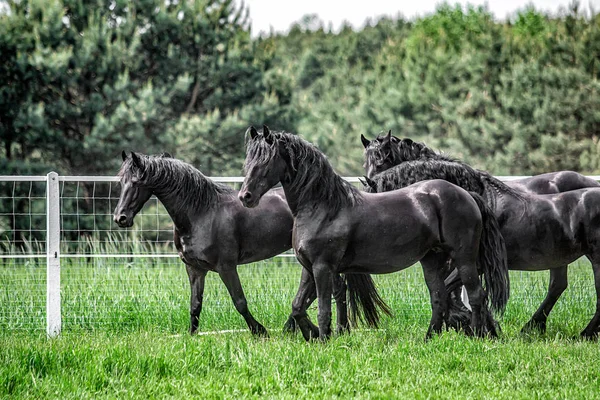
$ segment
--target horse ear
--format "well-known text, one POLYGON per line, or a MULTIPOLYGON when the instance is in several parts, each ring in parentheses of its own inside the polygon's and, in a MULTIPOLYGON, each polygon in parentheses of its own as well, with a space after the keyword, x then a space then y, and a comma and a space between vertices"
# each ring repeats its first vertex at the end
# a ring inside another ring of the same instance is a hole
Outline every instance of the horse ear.
POLYGON ((377 186, 376 182, 369 178, 365 176, 364 176, 366 183, 366 184, 374 190, 378 189, 377 188, 377 186))
POLYGON ((382 141, 382 146, 390 145, 391 143, 391 130, 389 130, 387 134, 384 137, 382 141))
POLYGON ((134 152, 131 152, 132 162, 133 160, 133 165, 139 169, 142 169, 143 165, 141 160, 139 156, 134 152))
POLYGON ((389 140, 390 142, 392 137, 392 133, 391 129, 390 129, 384 139, 384 140, 389 142, 389 140))
POLYGON ((125 151, 123 149, 122 152, 122 160, 125 161, 127 159, 127 155, 125 151))
POLYGON ((263 136, 266 142, 270 144, 274 143, 273 142, 273 136, 270 131, 268 127, 269 126, 263 125, 263 136))
POLYGON ((250 126, 247 130, 245 134, 245 136, 248 136, 248 134, 250 135, 251 139, 255 139, 258 135, 258 133, 254 126, 250 126))
POLYGON ((362 133, 361 136, 361 141, 364 147, 367 148, 369 146, 370 142, 370 140, 368 140, 362 133))

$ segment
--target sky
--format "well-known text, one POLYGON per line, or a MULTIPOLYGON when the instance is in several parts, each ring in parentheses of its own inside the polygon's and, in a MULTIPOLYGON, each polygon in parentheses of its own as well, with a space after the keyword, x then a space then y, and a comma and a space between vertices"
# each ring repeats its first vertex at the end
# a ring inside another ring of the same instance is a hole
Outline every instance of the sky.
MULTIPOLYGON (((244 0, 245 4, 249 7, 253 36, 258 36, 261 32, 268 33, 272 27, 275 32, 285 33, 294 22, 300 21, 305 14, 317 14, 320 19, 324 21, 324 26, 328 27, 330 22, 336 31, 344 21, 349 22, 354 28, 361 28, 368 17, 374 20, 383 15, 394 17, 400 14, 407 19, 412 19, 417 16, 422 16, 434 12, 440 0, 345 0, 244 0)), ((514 15, 515 11, 523 8, 528 4, 533 4, 536 9, 556 13, 560 6, 567 7, 570 0, 534 0, 530 1, 516 0, 492 0, 488 1, 472 0, 467 3, 475 5, 483 5, 487 3, 488 8, 497 19, 504 20, 508 16, 514 15)), ((593 7, 596 12, 600 12, 600 0, 582 0, 580 8, 589 12, 589 4, 593 7)), ((450 5, 458 3, 465 5, 467 1, 449 0, 450 5)))

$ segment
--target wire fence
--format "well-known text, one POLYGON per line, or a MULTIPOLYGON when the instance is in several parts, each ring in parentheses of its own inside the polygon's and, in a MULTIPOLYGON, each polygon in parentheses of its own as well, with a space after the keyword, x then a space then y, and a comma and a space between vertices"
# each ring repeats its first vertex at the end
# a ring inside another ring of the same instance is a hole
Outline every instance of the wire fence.
MULTIPOLYGON (((119 198, 120 188, 116 177, 57 177, 59 231, 57 239, 57 251, 49 250, 49 235, 49 186, 47 177, 14 177, 0 176, 0 331, 24 330, 57 333, 62 329, 100 329, 121 330, 145 328, 181 332, 189 325, 189 285, 185 269, 177 256, 172 240, 173 225, 168 213, 154 196, 136 217, 133 228, 119 229, 111 218, 119 198), (59 327, 48 322, 54 296, 50 284, 57 284, 59 327), (50 262, 58 262, 56 270, 49 269, 50 262), (57 272, 59 280, 52 282, 57 272)), ((260 322, 272 329, 279 329, 287 317, 300 279, 301 267, 293 257, 277 257, 238 268, 251 311, 260 322)), ((420 268, 411 268, 400 273, 375 277, 382 295, 394 310, 396 317, 405 322, 426 323, 430 314, 429 298, 420 268)), ((200 325, 201 330, 237 329, 245 327, 243 320, 237 313, 225 288, 217 274, 208 274, 200 325)), ((531 314, 545 295, 548 273, 511 273, 512 294, 507 318, 518 318, 524 306, 524 314, 531 314)), ((573 306, 588 315, 593 308, 593 281, 589 265, 585 262, 579 262, 570 269, 570 286, 566 299, 557 305, 558 312, 565 306, 565 312, 573 312, 573 306)), ((239 189, 242 178, 216 178, 239 189)), ((358 178, 348 178, 351 182, 358 183, 358 178)))

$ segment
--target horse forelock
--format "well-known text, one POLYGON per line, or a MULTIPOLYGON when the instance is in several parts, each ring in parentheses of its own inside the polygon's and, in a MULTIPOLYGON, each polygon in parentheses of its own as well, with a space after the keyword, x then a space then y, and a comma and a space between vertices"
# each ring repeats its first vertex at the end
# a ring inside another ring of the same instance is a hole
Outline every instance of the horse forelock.
MULTIPOLYGON (((276 142, 275 140, 270 143, 264 139, 263 135, 260 135, 253 139, 249 139, 246 143, 246 158, 244 164, 244 173, 247 174, 255 165, 265 165, 276 156, 277 151, 276 142)), ((276 138, 280 133, 272 133, 273 137, 276 138)))

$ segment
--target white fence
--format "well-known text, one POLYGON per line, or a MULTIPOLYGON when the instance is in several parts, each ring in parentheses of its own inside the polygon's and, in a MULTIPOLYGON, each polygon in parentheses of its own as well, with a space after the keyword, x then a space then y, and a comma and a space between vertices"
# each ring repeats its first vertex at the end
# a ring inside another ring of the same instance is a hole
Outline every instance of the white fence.
MULTIPOLYGON (((156 198, 152 198, 137 217, 134 227, 126 230, 120 229, 112 222, 112 213, 117 203, 119 194, 118 176, 60 176, 53 172, 45 176, 0 176, 0 261, 3 265, 9 260, 46 260, 45 290, 46 294, 46 331, 49 336, 59 335, 61 328, 61 259, 128 258, 178 258, 172 243, 172 224, 168 215, 156 198), (102 236, 106 245, 99 253, 95 240, 102 236)), ((218 182, 239 185, 244 177, 217 177, 212 179, 218 182)), ((43 285, 41 278, 36 276, 34 285, 43 285)), ((33 298, 30 303, 32 308, 40 307, 33 298)), ((358 183, 358 178, 346 178, 352 182, 358 183)), ((290 257, 291 252, 279 256, 290 257)), ((5 293, 6 298, 10 298, 10 293, 5 293)))
MULTIPOLYGON (((112 222, 112 213, 118 200, 119 188, 117 177, 101 176, 60 176, 55 173, 50 173, 46 176, 0 176, 0 264, 7 267, 9 262, 34 260, 38 263, 45 258, 46 270, 45 289, 41 289, 45 280, 38 275, 23 286, 39 293, 44 290, 46 294, 45 313, 39 310, 44 306, 32 297, 28 303, 15 303, 14 307, 30 307, 37 316, 45 316, 47 334, 52 337, 60 333, 64 315, 61 311, 61 259, 102 259, 117 258, 136 259, 177 258, 172 242, 172 224, 168 215, 154 196, 137 217, 134 227, 126 230, 120 229, 112 222)), ((243 181, 241 177, 211 178, 216 181, 237 185, 243 181)), ((5 284, 5 294, 0 280, 0 301, 11 299, 5 284)), ((513 180, 524 177, 498 177, 503 180, 513 180)), ((348 181, 358 184, 358 178, 350 177, 348 181)))

